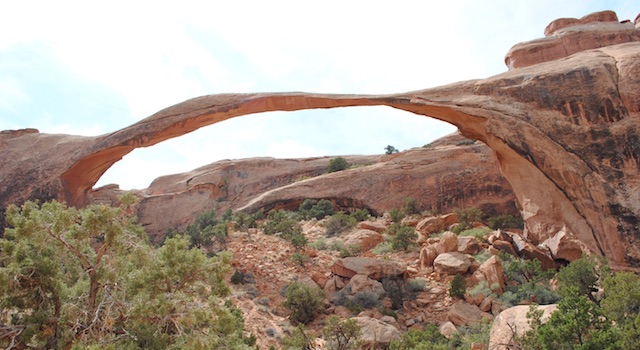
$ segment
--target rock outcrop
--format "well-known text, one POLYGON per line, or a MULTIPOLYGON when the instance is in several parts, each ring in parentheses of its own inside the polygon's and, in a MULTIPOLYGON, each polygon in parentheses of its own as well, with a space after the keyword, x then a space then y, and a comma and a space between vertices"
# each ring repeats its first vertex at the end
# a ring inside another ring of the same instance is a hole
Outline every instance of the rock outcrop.
MULTIPOLYGON (((530 305, 519 305, 507 309, 501 312, 495 319, 490 332, 489 349, 494 350, 502 350, 511 349, 512 341, 515 336, 521 336, 531 329, 527 315, 530 309, 530 305)), ((538 310, 543 312, 541 319, 543 323, 547 321, 553 312, 557 311, 557 303, 550 305, 544 305, 538 306, 538 310)))
MULTIPOLYGON (((247 114, 279 110, 289 111, 316 108, 383 105, 442 120, 457 126, 464 137, 480 140, 492 149, 506 179, 510 182, 523 213, 527 238, 537 244, 562 234, 567 240, 577 242, 580 248, 608 256, 613 267, 640 267, 640 248, 635 244, 640 235, 640 37, 633 25, 611 21, 611 15, 592 15, 578 25, 559 25, 550 37, 536 43, 533 49, 517 46, 508 55, 509 72, 485 79, 466 81, 430 89, 390 95, 342 95, 301 93, 223 94, 198 97, 170 107, 126 128, 99 137, 86 137, 20 132, 4 132, 0 134, 1 206, 31 198, 60 198, 73 205, 83 205, 88 202, 93 185, 108 168, 135 148, 152 146, 157 143, 227 119, 247 114), (561 55, 554 54, 558 39, 564 48, 561 55)), ((389 183, 389 192, 401 187, 401 183, 389 183)))

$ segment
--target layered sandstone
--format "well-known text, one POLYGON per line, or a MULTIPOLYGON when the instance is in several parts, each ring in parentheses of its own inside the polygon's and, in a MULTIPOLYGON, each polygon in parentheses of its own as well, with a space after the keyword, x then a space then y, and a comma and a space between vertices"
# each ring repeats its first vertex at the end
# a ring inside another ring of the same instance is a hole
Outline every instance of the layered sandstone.
POLYGON ((1 206, 31 198, 56 197, 74 205, 86 204, 93 185, 109 167, 135 148, 148 146, 233 117, 266 111, 375 105, 384 105, 445 121, 457 126, 464 136, 482 141, 492 149, 506 178, 511 184, 524 216, 528 238, 537 243, 562 235, 566 239, 578 242, 581 248, 608 256, 614 267, 640 267, 640 250, 635 243, 640 235, 640 62, 640 38, 634 25, 595 21, 579 26, 569 26, 556 31, 534 49, 515 55, 518 46, 511 50, 510 71, 487 79, 466 81, 432 89, 389 95, 342 95, 299 93, 227 94, 198 97, 168 108, 127 128, 97 137, 85 137, 31 133, 0 133, 1 206), (552 40, 561 40, 565 52, 560 55, 552 54, 558 44, 552 40), (536 52, 549 52, 519 65, 517 60, 536 55, 536 52), (580 43, 569 50, 564 38, 574 43, 580 43), (612 36, 623 39, 604 40, 612 36))

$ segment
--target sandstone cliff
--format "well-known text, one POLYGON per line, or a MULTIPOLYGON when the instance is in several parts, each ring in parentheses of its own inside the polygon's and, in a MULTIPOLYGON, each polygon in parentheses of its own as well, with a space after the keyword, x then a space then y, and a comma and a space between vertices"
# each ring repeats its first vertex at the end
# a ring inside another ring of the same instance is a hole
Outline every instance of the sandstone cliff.
POLYGON ((567 20, 548 30, 549 38, 527 44, 531 49, 516 45, 507 56, 508 72, 487 79, 466 81, 432 89, 389 95, 342 95, 298 93, 226 94, 198 97, 168 108, 127 128, 97 137, 85 137, 8 132, 0 134, 1 167, 0 207, 31 198, 57 197, 75 205, 85 205, 94 184, 109 167, 135 148, 151 145, 229 118, 266 111, 374 105, 385 105, 445 121, 457 126, 464 136, 482 141, 494 151, 505 177, 510 182, 523 213, 529 239, 551 245, 568 240, 596 253, 608 256, 614 267, 640 267, 640 250, 635 243, 640 234, 640 125, 640 33, 632 23, 619 23, 614 13, 605 12, 591 15, 579 20, 567 20))

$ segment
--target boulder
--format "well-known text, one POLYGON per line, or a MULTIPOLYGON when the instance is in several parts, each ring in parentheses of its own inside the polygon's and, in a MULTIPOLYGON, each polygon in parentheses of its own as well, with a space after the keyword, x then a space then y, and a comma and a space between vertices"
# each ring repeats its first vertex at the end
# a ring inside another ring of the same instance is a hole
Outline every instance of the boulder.
POLYGON ((386 231, 387 227, 386 225, 380 222, 376 221, 362 221, 357 224, 358 229, 362 229, 371 230, 379 233, 383 233, 386 231))
POLYGON ((406 266, 397 262, 387 260, 364 257, 347 257, 335 261, 331 268, 331 272, 339 276, 350 278, 356 275, 360 274, 379 281, 386 277, 395 277, 404 275, 406 272, 406 266))
POLYGON ((423 247, 420 252, 420 268, 423 269, 427 267, 432 267, 434 261, 437 256, 437 253, 436 248, 433 244, 429 246, 423 247))
POLYGON ((501 261, 497 256, 492 256, 483 263, 482 263, 478 269, 474 274, 474 276, 481 274, 482 276, 482 280, 486 281, 487 285, 491 291, 501 294, 504 290, 505 284, 505 279, 501 261))
POLYGON ((434 267, 436 272, 443 273, 448 275, 463 274, 467 272, 471 264, 471 262, 467 255, 461 253, 455 252, 445 253, 438 255, 434 261, 434 267))
POLYGON ((459 326, 463 326, 476 324, 483 320, 490 321, 494 319, 493 315, 482 311, 479 307, 470 304, 462 300, 460 300, 451 305, 447 317, 454 325, 459 326))
POLYGON ((492 243, 492 247, 500 251, 503 251, 509 254, 517 257, 518 255, 515 249, 511 243, 507 241, 500 240, 496 240, 492 243))
POLYGON ((362 333, 361 338, 362 343, 361 346, 365 349, 371 349, 386 348, 394 340, 401 336, 401 332, 394 326, 377 319, 369 317, 355 317, 351 319, 356 321, 361 328, 362 333))
POLYGON ((381 295, 385 293, 382 283, 376 280, 370 278, 365 275, 356 275, 351 278, 349 282, 345 287, 350 289, 352 295, 353 295, 359 292, 369 292, 374 293, 377 295, 381 295))
POLYGON ((446 231, 442 236, 439 241, 436 247, 437 253, 439 254, 457 251, 458 245, 458 236, 454 233, 450 231, 446 231))
POLYGON ((482 248, 482 244, 478 238, 471 236, 457 236, 457 251, 465 254, 469 254, 473 255, 478 253, 482 248))
POLYGON ((554 259, 562 259, 568 261, 572 261, 580 258, 583 254, 583 246, 576 237, 572 236, 570 233, 563 229, 558 233, 542 242, 541 246, 548 248, 554 259))
MULTIPOLYGON (((530 309, 530 305, 519 305, 507 309, 501 312, 495 319, 490 332, 489 348, 493 350, 504 350, 511 349, 507 345, 511 343, 515 332, 515 335, 521 336, 530 329, 529 320, 526 316, 530 309)), ((546 322, 553 312, 557 310, 557 304, 550 305, 541 305, 537 308, 543 311, 541 322, 546 322)))
POLYGON ((348 239, 344 243, 347 247, 351 246, 355 246, 359 247, 361 252, 364 252, 370 250, 378 244, 384 241, 384 237, 379 233, 371 230, 365 229, 360 229, 350 234, 348 239))
POLYGON ((452 322, 448 321, 446 321, 439 326, 439 329, 440 333, 448 339, 452 337, 453 335, 458 333, 458 331, 456 327, 452 322))
POLYGON ((423 235, 428 236, 434 233, 445 230, 447 228, 458 221, 456 214, 451 213, 445 215, 430 217, 425 218, 418 222, 416 226, 416 231, 423 235))

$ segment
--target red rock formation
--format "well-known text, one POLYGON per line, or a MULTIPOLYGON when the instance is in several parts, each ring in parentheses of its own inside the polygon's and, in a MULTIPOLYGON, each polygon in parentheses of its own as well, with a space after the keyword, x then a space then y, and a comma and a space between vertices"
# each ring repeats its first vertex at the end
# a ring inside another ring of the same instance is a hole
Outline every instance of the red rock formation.
POLYGON ((511 184, 524 214, 528 237, 535 242, 542 242, 559 234, 581 242, 586 249, 608 256, 614 267, 640 266, 640 248, 634 243, 640 236, 640 113, 640 38, 633 25, 610 22, 594 22, 556 30, 552 36, 535 43, 533 50, 518 45, 508 54, 511 71, 487 79, 467 81, 431 89, 391 95, 340 95, 297 93, 211 95, 192 99, 166 109, 127 128, 100 137, 77 137, 62 135, 25 134, 16 137, 0 134, 2 184, 0 188, 0 201, 3 207, 8 203, 36 197, 59 197, 74 205, 83 205, 93 185, 110 166, 136 147, 150 146, 159 142, 232 117, 267 111, 375 105, 384 105, 443 120, 457 126, 464 136, 482 141, 494 151, 505 177, 511 184))

